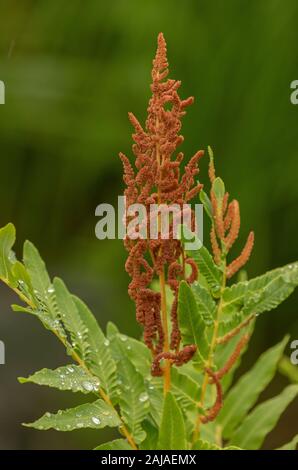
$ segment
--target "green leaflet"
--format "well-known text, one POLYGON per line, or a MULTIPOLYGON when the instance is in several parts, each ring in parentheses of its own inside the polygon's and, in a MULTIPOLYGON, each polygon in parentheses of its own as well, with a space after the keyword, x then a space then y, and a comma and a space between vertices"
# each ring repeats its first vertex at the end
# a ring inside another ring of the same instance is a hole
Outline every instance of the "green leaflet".
POLYGON ((216 421, 213 421, 205 424, 201 427, 200 436, 200 440, 210 442, 208 443, 216 444, 216 433, 217 429, 216 426, 216 421))
POLYGON ((207 289, 196 282, 192 285, 192 289, 197 305, 197 307, 203 319, 207 326, 209 326, 213 324, 216 311, 216 304, 212 297, 207 289))
POLYGON ((212 210, 212 205, 210 200, 206 192, 202 189, 201 190, 199 194, 200 200, 203 205, 206 212, 211 221, 212 219, 213 221, 212 210))
POLYGON ((145 433, 142 428, 141 425, 149 410, 150 403, 148 394, 145 387, 143 378, 135 369, 127 357, 123 357, 118 365, 120 380, 121 382, 120 387, 119 405, 120 403, 121 413, 124 420, 127 424, 136 442, 140 442, 145 438, 145 433))
POLYGON ((50 295, 53 291, 50 278, 46 269, 45 263, 40 256, 39 252, 31 242, 26 241, 24 245, 23 257, 25 266, 30 277, 31 282, 34 289, 35 296, 49 306, 49 310, 53 317, 56 318, 55 311, 55 307, 51 301, 52 297, 50 295))
POLYGON ((236 328, 244 319, 243 315, 239 312, 235 312, 234 314, 220 318, 219 329, 219 336, 224 336, 228 333, 236 328))
POLYGON ((155 423, 159 423, 161 418, 163 394, 163 382, 161 377, 152 377, 151 372, 152 357, 148 348, 141 342, 135 339, 120 333, 115 325, 109 322, 107 326, 107 335, 111 343, 113 354, 116 361, 120 361, 123 356, 127 357, 133 365, 137 373, 141 374, 144 380, 145 392, 149 395, 150 408, 148 411, 152 417, 155 423))
POLYGON ((88 355, 89 349, 87 331, 83 321, 80 315, 76 304, 72 296, 61 279, 57 278, 54 278, 53 285, 55 291, 57 307, 59 312, 59 317, 70 336, 72 348, 76 351, 83 360, 86 360, 88 355))
POLYGON ((289 443, 285 444, 281 447, 276 450, 296 450, 298 443, 298 435, 296 435, 289 443))
POLYGON ((31 242, 26 241, 24 245, 24 252, 23 254, 25 267, 30 278, 34 295, 34 304, 36 305, 36 309, 32 309, 32 313, 37 316, 43 323, 45 327, 53 331, 57 331, 61 337, 66 337, 66 335, 60 321, 58 309, 56 304, 56 300, 53 287, 44 262, 40 256, 38 251, 31 242))
POLYGON ((222 273, 218 267, 214 262, 212 257, 206 247, 202 246, 202 243, 195 233, 191 232, 188 227, 183 225, 181 231, 181 237, 184 244, 191 241, 201 248, 189 250, 186 248, 187 254, 195 261, 198 266, 199 270, 199 281, 201 285, 205 285, 212 293, 216 297, 218 297, 221 285, 222 273))
POLYGON ((94 316, 84 302, 75 296, 73 296, 73 300, 86 330, 85 336, 89 346, 89 353, 86 362, 92 373, 99 378, 101 386, 113 403, 116 397, 116 390, 117 386, 116 379, 116 365, 111 353, 109 340, 105 337, 99 325, 94 316))
POLYGON ((212 257, 206 247, 202 246, 200 249, 188 252, 189 256, 192 257, 197 264, 199 269, 199 277, 202 275, 206 281, 209 288, 213 294, 217 296, 220 290, 222 274, 221 272, 213 260, 212 257))
POLYGON ((220 201, 222 200, 225 194, 225 186, 223 181, 220 177, 216 177, 212 185, 212 190, 217 200, 220 201))
POLYGON ((182 372, 178 371, 178 369, 173 367, 171 371, 171 377, 172 391, 177 401, 185 410, 190 409, 195 412, 200 394, 201 389, 197 382, 196 382, 190 377, 182 372))
POLYGON ((11 253, 12 248, 15 242, 16 234, 15 228, 13 224, 9 223, 4 227, 0 229, 0 276, 5 282, 10 283, 14 283, 14 278, 11 271, 13 263, 10 259, 11 253))
POLYGON ((228 315, 235 312, 240 312, 247 316, 252 313, 258 314, 275 308, 292 293, 293 289, 298 285, 298 262, 270 271, 263 275, 247 281, 238 283, 226 288, 223 294, 223 314, 228 315))
POLYGON ((275 308, 281 303, 294 291, 295 285, 288 283, 283 276, 279 276, 271 281, 262 291, 257 293, 253 293, 250 297, 246 299, 243 309, 243 313, 246 317, 252 313, 259 314, 264 312, 269 311, 275 308))
POLYGON ((251 370, 241 377, 237 383, 232 388, 225 399, 223 408, 220 413, 219 417, 219 421, 223 429, 223 438, 230 438, 234 430, 241 422, 248 412, 256 402, 260 394, 274 377, 278 363, 282 355, 289 338, 285 337, 281 342, 264 353, 258 360, 251 370))
POLYGON ((238 447, 234 446, 230 446, 223 448, 213 443, 211 443, 207 441, 202 440, 198 440, 193 446, 192 449, 195 450, 243 450, 238 447))
POLYGON ((162 378, 158 377, 150 379, 149 383, 145 383, 147 392, 149 397, 150 405, 149 413, 153 420, 158 427, 160 424, 162 414, 163 394, 163 385, 162 378))
POLYGON ((47 413, 35 422, 23 425, 41 430, 54 429, 58 431, 71 431, 75 429, 89 428, 99 429, 108 426, 114 428, 122 424, 113 408, 102 400, 99 399, 92 403, 87 403, 70 409, 60 410, 55 414, 47 413))
POLYGON ((119 404, 121 409, 121 414, 131 433, 137 443, 141 442, 146 436, 146 435, 142 428, 141 424, 150 410, 150 403, 148 391, 141 373, 137 371, 135 367, 127 356, 127 340, 123 341, 120 334, 114 334, 111 338, 111 344, 114 357, 116 361, 119 380, 118 385, 119 404))
MULTIPOLYGON (((149 349, 145 345, 139 341, 126 335, 120 334, 116 326, 109 322, 107 328, 107 335, 113 347, 113 337, 116 336, 121 345, 121 349, 117 348, 119 351, 114 350, 115 359, 119 361, 124 354, 128 357, 134 366, 137 372, 140 372, 145 380, 146 389, 148 393, 151 406, 151 412, 156 422, 159 422, 162 409, 162 405, 163 397, 162 393, 163 385, 161 378, 152 377, 150 372, 152 360, 149 349)), ((200 388, 197 382, 187 375, 182 372, 177 368, 173 367, 171 371, 171 376, 172 390, 178 402, 182 404, 187 408, 192 408, 196 406, 198 398, 200 394, 200 388)))
POLYGON ((146 437, 144 441, 140 444, 140 449, 143 450, 154 450, 157 448, 158 434, 158 430, 150 421, 146 420, 145 420, 142 425, 144 430, 146 433, 146 437))
POLYGON ((30 277, 24 265, 20 262, 16 260, 13 265, 12 268, 12 274, 20 290, 26 295, 28 299, 33 300, 34 300, 34 295, 33 288, 30 277))
POLYGON ((18 379, 20 383, 31 383, 56 388, 62 390, 68 390, 74 392, 81 392, 85 394, 98 391, 100 384, 99 380, 95 377, 91 377, 82 367, 72 364, 71 365, 63 366, 53 370, 45 368, 26 378, 20 378, 18 379))
POLYGON ((260 448, 266 436, 276 425, 281 415, 290 403, 298 394, 298 385, 291 385, 285 388, 281 394, 257 406, 244 420, 239 428, 234 433, 230 441, 230 444, 242 447, 243 449, 254 450, 260 448))
POLYGON ((223 450, 219 446, 213 443, 200 439, 196 441, 192 447, 192 450, 223 450))
POLYGON ((93 450, 132 450, 131 446, 128 443, 125 439, 117 439, 100 445, 93 450))
POLYGON ((178 316, 183 345, 194 344, 197 346, 197 352, 195 356, 199 358, 201 363, 208 357, 209 347, 205 332, 205 323, 198 309, 194 295, 188 284, 184 281, 182 281, 179 288, 178 305, 178 316))
POLYGON ((164 400, 163 411, 160 429, 157 448, 161 450, 186 450, 187 448, 186 435, 185 426, 182 414, 179 408, 175 399, 171 393, 167 393, 167 394, 164 400))
POLYGON ((227 315, 227 319, 229 318, 228 316, 235 313, 239 313, 244 305, 245 297, 248 291, 248 281, 245 281, 234 284, 230 287, 226 287, 223 292, 223 297, 222 314, 227 315))
MULTIPOLYGON (((118 329, 112 322, 108 322, 107 327, 107 335, 108 339, 112 342, 114 337, 116 336, 122 346, 121 350, 124 352, 125 350, 125 355, 129 358, 137 370, 145 377, 150 376, 150 372, 152 359, 151 354, 149 350, 144 343, 136 339, 120 333, 118 329)), ((113 353, 116 354, 115 358, 119 360, 119 347, 116 351, 114 347, 113 353)))
POLYGON ((16 237, 16 232, 13 224, 9 223, 4 227, 0 229, 0 279, 1 279, 12 288, 17 288, 21 293, 26 295, 31 301, 33 297, 33 291, 30 278, 23 264, 16 259, 15 254, 12 250, 16 237))

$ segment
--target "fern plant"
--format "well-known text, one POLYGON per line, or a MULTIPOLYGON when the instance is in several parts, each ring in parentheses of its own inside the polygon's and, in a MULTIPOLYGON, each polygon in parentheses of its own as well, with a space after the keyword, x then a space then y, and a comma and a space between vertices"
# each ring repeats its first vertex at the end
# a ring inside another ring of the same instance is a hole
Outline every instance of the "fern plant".
MULTIPOLYGON (((51 279, 37 249, 27 240, 24 245, 22 261, 17 260, 13 250, 16 230, 11 223, 0 229, 0 279, 18 295, 22 305, 12 305, 12 310, 33 315, 64 345, 69 360, 55 370, 43 369, 18 381, 89 394, 89 401, 77 407, 45 414, 35 422, 24 425, 41 430, 71 431, 75 429, 113 427, 120 433, 117 439, 98 446, 98 450, 182 450, 259 449, 283 412, 298 394, 297 377, 284 353, 289 337, 284 338, 260 357, 250 370, 234 383, 233 376, 247 347, 259 315, 274 309, 292 293, 298 283, 298 263, 293 263, 249 280, 242 273, 237 283, 227 283, 248 261, 253 245, 254 236, 251 231, 240 255, 230 262, 229 255, 240 229, 240 210, 237 200, 230 201, 223 180, 216 176, 213 153, 209 147, 209 165, 210 195, 195 178, 203 151, 198 151, 181 172, 182 153, 174 154, 183 139, 179 134, 182 116, 193 99, 181 100, 177 91, 181 83, 168 78, 165 40, 160 33, 152 73, 152 96, 148 109, 148 117, 145 130, 133 114, 128 115, 135 129, 133 151, 136 157, 135 170, 126 155, 120 154, 124 167, 125 194, 130 204, 141 201, 148 209, 151 203, 181 205, 199 196, 210 222, 211 252, 204 246, 188 252, 186 242, 190 235, 184 226, 180 240, 172 232, 167 241, 158 233, 157 239, 125 239, 128 255, 126 268, 131 277, 129 293, 136 305, 137 320, 144 328, 143 340, 138 340, 121 333, 114 324, 109 323, 105 334, 86 304, 70 292, 60 278, 51 279), (293 381, 279 395, 256 405, 260 395, 279 370, 293 381)), ((280 449, 296 449, 297 437, 280 449)))

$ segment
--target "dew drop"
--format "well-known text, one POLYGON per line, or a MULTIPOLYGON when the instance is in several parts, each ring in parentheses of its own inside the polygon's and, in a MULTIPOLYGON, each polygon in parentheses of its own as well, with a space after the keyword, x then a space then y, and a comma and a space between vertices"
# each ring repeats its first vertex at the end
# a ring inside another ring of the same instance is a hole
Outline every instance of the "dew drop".
POLYGON ((51 286, 47 289, 47 291, 49 294, 54 293, 54 288, 55 287, 51 286))
POLYGON ((147 401, 149 397, 147 393, 146 392, 142 392, 144 393, 140 394, 139 399, 140 402, 145 402, 147 401))
POLYGON ((73 373, 74 372, 74 368, 72 366, 68 366, 67 369, 70 373, 73 373))
POLYGON ((8 255, 9 260, 13 263, 17 262, 16 261, 16 255, 14 251, 12 250, 11 250, 8 255))
POLYGON ((107 346, 109 346, 110 342, 108 339, 105 339, 104 341, 104 345, 107 346))
POLYGON ((94 388, 92 383, 88 382, 83 382, 83 384, 82 384, 84 389, 88 391, 92 391, 93 389, 94 388))
POLYGON ((92 417, 91 419, 92 421, 95 425, 99 425, 101 423, 100 419, 96 417, 92 417))
POLYGON ((93 385, 93 389, 96 390, 98 390, 100 386, 100 381, 99 380, 95 380, 93 385))

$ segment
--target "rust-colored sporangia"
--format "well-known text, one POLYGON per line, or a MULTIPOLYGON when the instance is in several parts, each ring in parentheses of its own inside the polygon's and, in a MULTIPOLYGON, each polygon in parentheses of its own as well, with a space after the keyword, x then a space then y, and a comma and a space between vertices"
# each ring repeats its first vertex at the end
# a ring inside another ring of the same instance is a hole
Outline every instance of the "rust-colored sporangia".
MULTIPOLYGON (((198 163, 204 152, 199 150, 189 161, 181 172, 181 163, 184 156, 182 152, 176 152, 184 137, 180 134, 181 120, 187 107, 194 102, 192 97, 182 100, 177 92, 182 82, 168 78, 168 66, 166 44, 163 34, 159 33, 157 51, 153 61, 151 90, 152 94, 149 102, 147 119, 144 128, 133 114, 129 112, 129 118, 134 130, 133 137, 134 143, 132 148, 135 158, 133 166, 127 157, 120 153, 124 169, 125 194, 127 207, 136 203, 145 204, 149 225, 150 219, 149 212, 150 204, 178 205, 182 209, 183 204, 187 203, 199 193, 202 186, 195 181, 195 177, 198 173, 198 163)), ((131 239, 128 235, 124 242, 129 255, 126 263, 126 269, 130 276, 129 294, 136 304, 136 319, 144 327, 144 341, 153 354, 152 375, 165 375, 165 391, 169 388, 170 374, 170 367, 174 365, 179 366, 191 359, 197 348, 193 345, 180 349, 180 334, 177 316, 177 301, 179 281, 183 279, 192 284, 197 278, 197 266, 184 252, 181 242, 173 237, 173 226, 170 225, 170 239, 162 239, 159 231, 156 239, 131 239), (167 284, 174 294, 170 318, 171 325, 168 325, 167 311, 166 286, 167 284), (154 278, 159 278, 160 292, 153 291, 150 286, 154 278)), ((130 221, 130 216, 126 213, 126 221, 130 221)))
MULTIPOLYGON (((213 222, 211 228, 210 237, 214 260, 217 264, 221 264, 222 259, 225 259, 238 237, 240 228, 240 210, 238 201, 235 199, 229 203, 229 193, 225 192, 222 198, 222 200, 217 198, 212 188, 211 187, 210 196, 212 207, 213 222)), ((225 267, 226 271, 226 278, 229 279, 235 274, 247 263, 252 251, 254 243, 254 233, 251 231, 248 236, 247 240, 243 249, 238 257, 225 267)), ((214 155, 210 154, 209 171, 209 178, 212 185, 215 182, 216 178, 213 156, 214 155)))

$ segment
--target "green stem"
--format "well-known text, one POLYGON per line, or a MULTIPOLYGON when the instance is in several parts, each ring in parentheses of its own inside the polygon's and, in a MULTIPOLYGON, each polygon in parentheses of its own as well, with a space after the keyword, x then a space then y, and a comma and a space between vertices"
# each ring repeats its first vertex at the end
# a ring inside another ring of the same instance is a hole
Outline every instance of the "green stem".
MULTIPOLYGON (((224 261, 223 276, 221 290, 215 319, 214 324, 214 328, 210 346, 208 358, 205 367, 211 369, 213 366, 214 353, 217 345, 217 340, 219 328, 219 324, 222 311, 223 301, 223 295, 222 295, 226 285, 226 266, 224 261)), ((206 396, 207 388, 209 381, 209 376, 207 372, 205 372, 202 386, 201 390, 201 394, 199 403, 199 407, 203 408, 206 396)), ((193 443, 199 438, 201 422, 200 412, 197 417, 195 428, 193 434, 193 443)))

